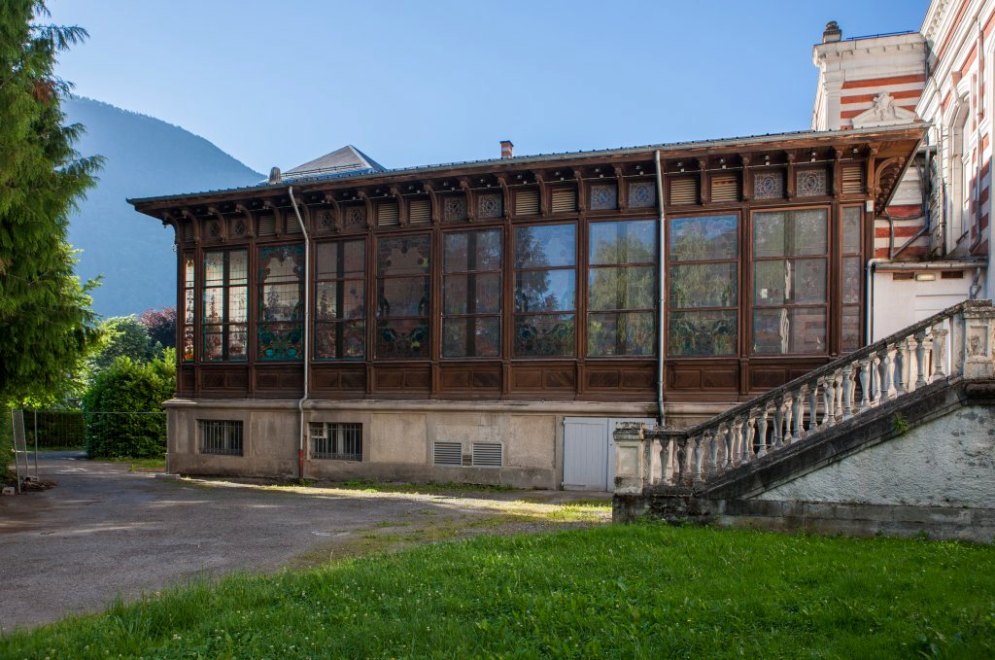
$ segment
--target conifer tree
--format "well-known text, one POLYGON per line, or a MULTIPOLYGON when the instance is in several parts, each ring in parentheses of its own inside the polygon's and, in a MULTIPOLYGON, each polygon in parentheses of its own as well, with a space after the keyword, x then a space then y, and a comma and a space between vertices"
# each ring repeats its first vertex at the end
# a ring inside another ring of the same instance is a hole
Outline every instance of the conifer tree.
POLYGON ((0 4, 0 408, 33 400, 37 402, 56 397, 64 388, 98 333, 88 291, 93 284, 82 286, 73 273, 74 253, 67 241, 68 215, 92 183, 101 160, 97 157, 83 158, 72 148, 83 127, 65 124, 59 101, 68 94, 69 85, 54 76, 55 55, 88 36, 82 28, 40 24, 50 17, 43 0, 3 0, 0 4))

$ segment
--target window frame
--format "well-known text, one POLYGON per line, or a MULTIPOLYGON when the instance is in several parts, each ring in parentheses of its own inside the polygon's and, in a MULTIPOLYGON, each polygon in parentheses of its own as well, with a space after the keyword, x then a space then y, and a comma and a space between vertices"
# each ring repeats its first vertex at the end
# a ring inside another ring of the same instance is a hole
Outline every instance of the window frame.
POLYGON ((391 233, 376 236, 374 262, 368 265, 367 272, 372 272, 373 292, 375 303, 374 324, 373 360, 380 361, 412 360, 427 361, 432 359, 432 344, 434 337, 433 295, 436 287, 434 273, 437 258, 435 244, 434 227, 429 230, 423 230, 412 233, 391 233), (425 238, 428 254, 428 263, 421 274, 385 274, 381 262, 381 252, 384 242, 409 240, 425 238), (406 280, 421 279, 425 284, 426 299, 423 313, 415 315, 405 314, 384 314, 384 304, 386 300, 383 295, 385 282, 406 280), (425 336, 420 345, 420 355, 385 355, 382 349, 381 336, 388 322, 421 321, 420 325, 425 328, 425 336))
POLYGON ((368 352, 368 241, 365 235, 332 240, 316 242, 313 280, 314 290, 311 312, 312 316, 311 359, 316 362, 353 362, 366 360, 368 352), (318 312, 320 301, 319 294, 322 284, 336 284, 336 314, 334 320, 321 320, 318 312), (355 282, 360 282, 363 288, 361 297, 362 303, 362 315, 354 317, 346 316, 344 308, 344 287, 355 282), (344 344, 342 330, 343 326, 350 325, 358 325, 362 342, 362 350, 359 355, 343 356, 344 344), (320 330, 324 326, 335 326, 335 356, 323 356, 319 354, 318 341, 320 330), (321 246, 335 246, 337 266, 334 276, 322 277, 320 265, 321 246), (362 258, 362 268, 358 271, 345 271, 345 254, 349 243, 360 243, 362 258))
POLYGON ((306 252, 304 243, 294 242, 293 243, 263 244, 256 246, 257 262, 254 269, 256 276, 254 284, 257 294, 257 302, 255 306, 257 314, 253 324, 256 338, 255 362, 265 364, 284 362, 294 363, 303 361, 304 323, 304 286, 311 286, 305 281, 305 266, 306 252), (297 273, 297 290, 298 296, 290 320, 282 321, 265 320, 267 304, 265 292, 267 286, 289 285, 294 283, 289 281, 268 282, 263 273, 265 266, 263 252, 280 250, 299 251, 300 262, 289 252, 287 257, 293 259, 297 273), (295 326, 300 336, 301 347, 296 356, 267 357, 261 354, 263 344, 259 338, 260 332, 265 328, 280 325, 295 326))
POLYGON ((577 220, 563 222, 539 222, 517 223, 512 227, 510 257, 512 268, 512 277, 510 283, 512 295, 512 304, 510 308, 511 343, 511 358, 520 360, 577 359, 578 354, 577 343, 579 332, 577 318, 581 311, 579 307, 580 299, 578 288, 578 276, 583 265, 578 257, 580 246, 580 229, 577 220), (572 261, 569 265, 537 266, 520 267, 518 251, 519 234, 521 230, 550 227, 570 227, 573 231, 574 248, 572 261), (569 309, 546 311, 529 311, 523 312, 519 310, 520 290, 520 275, 533 273, 572 272, 573 282, 573 306, 569 309), (570 315, 573 335, 570 352, 551 355, 541 355, 520 353, 518 349, 519 320, 528 317, 538 317, 549 318, 570 315))
POLYGON ((244 424, 243 420, 207 419, 198 419, 198 450, 200 454, 241 457, 245 455, 245 445, 244 424))
POLYGON ((487 360, 500 359, 503 353, 505 299, 504 292, 504 270, 506 252, 505 233, 502 226, 498 225, 480 227, 451 229, 442 232, 441 277, 440 291, 441 296, 440 319, 440 359, 445 360, 487 360), (495 352, 490 355, 471 354, 463 355, 446 355, 446 327, 448 321, 464 321, 468 347, 476 348, 476 322, 484 319, 496 321, 498 332, 495 352), (488 232, 497 234, 499 249, 495 267, 484 271, 476 268, 476 252, 470 249, 469 243, 472 239, 476 244, 477 235, 488 232), (497 293, 498 299, 496 311, 480 313, 476 311, 475 291, 478 275, 497 276, 497 293), (467 277, 466 297, 467 311, 459 314, 447 312, 448 293, 447 282, 450 277, 467 277), (449 237, 462 234, 467 235, 467 270, 450 270, 446 258, 448 251, 447 241, 449 237))
POLYGON ((202 254, 203 272, 203 284, 201 288, 200 331, 200 361, 206 363, 232 362, 243 363, 249 360, 249 328, 250 324, 249 273, 250 267, 248 247, 204 250, 202 254), (209 322, 207 316, 207 297, 210 290, 220 290, 222 309, 220 322, 209 322), (209 255, 222 254, 222 276, 218 284, 210 285, 207 279, 207 262, 209 255), (244 321, 231 321, 231 308, 232 292, 238 289, 244 290, 245 317, 244 321), (245 275, 241 283, 232 284, 231 273, 231 255, 236 252, 244 252, 245 275), (221 344, 221 358, 209 358, 206 345, 209 328, 220 328, 221 344), (243 350, 240 356, 233 357, 231 353, 232 328, 242 326, 244 335, 243 350))
POLYGON ((320 422, 310 422, 308 428, 308 457, 312 460, 330 460, 354 462, 363 462, 364 458, 363 431, 363 424, 354 422, 320 422), (316 444, 319 440, 325 442, 330 449, 334 447, 335 451, 316 451, 316 444), (349 443, 357 443, 358 451, 347 452, 343 451, 349 443), (315 433, 316 427, 322 431, 320 435, 315 433), (351 433, 355 433, 354 437, 346 437, 351 433))

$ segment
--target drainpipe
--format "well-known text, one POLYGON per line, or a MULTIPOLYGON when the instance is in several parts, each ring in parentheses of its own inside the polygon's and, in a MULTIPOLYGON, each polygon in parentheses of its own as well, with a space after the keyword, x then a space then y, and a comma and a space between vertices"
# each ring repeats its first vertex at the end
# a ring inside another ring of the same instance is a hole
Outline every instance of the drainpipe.
POLYGON ((873 344, 872 330, 873 332, 873 297, 874 293, 873 278, 876 267, 880 264, 889 262, 889 259, 881 258, 872 258, 866 263, 865 286, 865 303, 866 307, 865 320, 865 345, 873 344))
POLYGON ((295 200, 292 186, 288 186, 288 195, 305 240, 304 304, 303 335, 303 350, 304 370, 303 395, 298 402, 300 429, 298 456, 298 479, 304 479, 304 461, 306 445, 306 430, 304 404, 309 398, 310 362, 310 260, 311 245, 310 238, 295 200))
POLYGON ((666 271, 664 238, 665 240, 665 219, 663 181, 660 152, 656 150, 654 155, 658 206, 658 250, 657 254, 658 264, 658 308, 657 377, 656 389, 657 397, 657 420, 660 427, 664 427, 664 404, 663 393, 665 366, 664 342, 665 302, 665 283, 666 271))

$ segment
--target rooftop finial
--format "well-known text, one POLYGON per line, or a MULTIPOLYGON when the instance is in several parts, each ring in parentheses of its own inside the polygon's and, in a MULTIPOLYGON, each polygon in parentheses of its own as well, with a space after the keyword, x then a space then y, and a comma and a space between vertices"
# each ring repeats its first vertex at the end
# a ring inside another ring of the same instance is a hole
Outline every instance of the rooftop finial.
POLYGON ((271 168, 268 180, 268 183, 273 184, 279 184, 282 180, 282 176, 280 168, 275 166, 271 168))

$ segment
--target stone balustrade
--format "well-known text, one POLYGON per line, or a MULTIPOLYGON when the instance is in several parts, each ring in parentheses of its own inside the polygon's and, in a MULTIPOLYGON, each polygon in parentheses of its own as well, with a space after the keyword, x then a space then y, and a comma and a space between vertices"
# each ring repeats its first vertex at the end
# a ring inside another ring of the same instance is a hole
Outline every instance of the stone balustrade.
POLYGON ((965 301, 873 344, 845 356, 694 427, 680 431, 660 429, 650 431, 635 423, 620 424, 616 432, 616 494, 635 494, 649 487, 699 488, 712 479, 798 443, 805 442, 814 435, 939 380, 951 378, 990 379, 995 375, 995 309, 990 301, 965 301))

